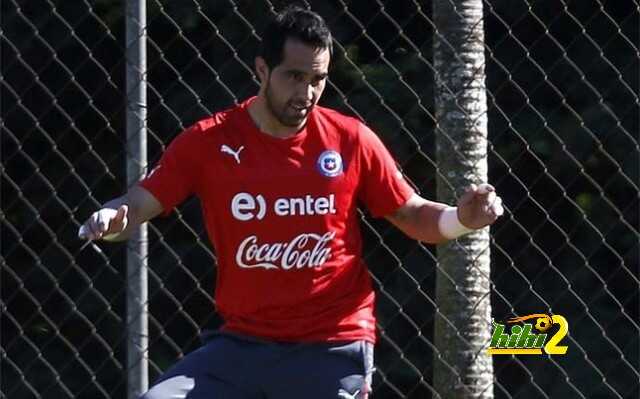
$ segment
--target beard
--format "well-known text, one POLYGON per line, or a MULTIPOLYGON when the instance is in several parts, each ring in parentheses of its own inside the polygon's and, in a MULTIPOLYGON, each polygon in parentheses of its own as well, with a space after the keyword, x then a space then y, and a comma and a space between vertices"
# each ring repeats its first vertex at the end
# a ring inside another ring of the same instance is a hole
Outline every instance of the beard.
POLYGON ((291 100, 281 104, 277 101, 272 91, 269 83, 268 82, 265 91, 266 106, 274 117, 276 118, 281 125, 288 127, 301 127, 305 124, 307 117, 313 108, 313 104, 303 112, 300 112, 293 108, 291 100))

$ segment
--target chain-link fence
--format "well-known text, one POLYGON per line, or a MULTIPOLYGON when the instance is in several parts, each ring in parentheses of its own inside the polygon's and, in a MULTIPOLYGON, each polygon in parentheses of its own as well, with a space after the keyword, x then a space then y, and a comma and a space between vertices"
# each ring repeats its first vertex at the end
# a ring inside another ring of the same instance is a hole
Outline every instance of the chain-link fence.
MULTIPOLYGON (((508 212, 491 230, 491 311, 496 322, 527 313, 561 313, 570 324, 567 356, 497 356, 493 357, 495 397, 535 397, 630 398, 639 396, 640 366, 638 186, 639 30, 640 7, 636 1, 565 0, 547 1, 483 1, 489 132, 489 177, 503 198, 508 212)), ((120 398, 126 396, 125 246, 119 245, 84 246, 76 237, 78 226, 99 204, 125 191, 125 113, 125 9, 123 1, 4 0, 1 4, 2 197, 1 230, 1 398, 120 398)), ((332 72, 322 103, 361 117, 382 137, 416 187, 426 196, 434 199, 436 178, 433 45, 439 38, 430 1, 331 1, 314 1, 308 5, 327 19, 336 39, 332 72)), ((283 7, 283 2, 218 0, 177 2, 149 0, 147 14, 149 161, 155 163, 165 145, 182 129, 201 118, 256 93, 258 86, 251 67, 266 16, 283 7)), ((440 351, 434 347, 434 325, 440 309, 435 297, 435 278, 439 265, 433 248, 408 240, 386 222, 363 215, 364 252, 376 285, 380 340, 376 350, 375 398, 420 398, 440 396, 432 381, 440 351)), ((198 331, 220 325, 212 309, 216 258, 205 236, 197 201, 189 200, 173 217, 156 219, 149 227, 149 349, 151 381, 177 359, 199 345, 198 331)))

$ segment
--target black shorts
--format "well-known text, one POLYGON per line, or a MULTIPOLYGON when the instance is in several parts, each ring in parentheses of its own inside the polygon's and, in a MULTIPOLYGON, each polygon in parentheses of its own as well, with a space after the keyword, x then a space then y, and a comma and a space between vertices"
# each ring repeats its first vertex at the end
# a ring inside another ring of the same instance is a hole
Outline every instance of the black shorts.
POLYGON ((277 343, 231 334, 215 332, 207 334, 205 345, 184 357, 162 376, 142 398, 147 399, 172 399, 176 398, 195 399, 330 399, 334 398, 351 399, 360 399, 369 397, 373 368, 373 344, 363 341, 340 343, 277 343))

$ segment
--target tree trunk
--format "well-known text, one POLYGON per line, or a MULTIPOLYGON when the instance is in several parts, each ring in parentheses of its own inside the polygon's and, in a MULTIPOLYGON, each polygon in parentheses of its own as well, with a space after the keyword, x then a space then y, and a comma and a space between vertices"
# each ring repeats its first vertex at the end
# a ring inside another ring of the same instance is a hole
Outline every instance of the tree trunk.
MULTIPOLYGON (((434 20, 437 31, 434 40, 434 62, 436 77, 436 97, 435 101, 437 125, 438 200, 453 205, 463 189, 472 183, 479 184, 487 181, 487 111, 484 68, 484 42, 482 0, 434 0, 434 20)), ((485 229, 439 246, 436 291, 439 312, 436 316, 435 331, 435 343, 438 351, 434 359, 434 388, 442 398, 493 398, 493 366, 491 357, 485 352, 491 336, 490 270, 489 232, 485 229)))

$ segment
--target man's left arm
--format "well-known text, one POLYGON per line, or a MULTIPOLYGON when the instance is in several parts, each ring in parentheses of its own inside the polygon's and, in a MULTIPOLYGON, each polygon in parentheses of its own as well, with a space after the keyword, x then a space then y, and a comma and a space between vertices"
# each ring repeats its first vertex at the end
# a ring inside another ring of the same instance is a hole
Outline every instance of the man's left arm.
POLYGON ((456 207, 452 207, 442 203, 426 200, 417 194, 413 194, 406 203, 385 218, 411 238, 428 243, 436 244, 453 239, 477 229, 493 224, 503 213, 502 200, 496 193, 494 187, 488 184, 482 184, 478 186, 471 184, 459 199, 456 207))

